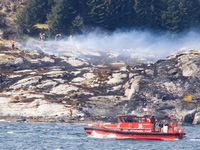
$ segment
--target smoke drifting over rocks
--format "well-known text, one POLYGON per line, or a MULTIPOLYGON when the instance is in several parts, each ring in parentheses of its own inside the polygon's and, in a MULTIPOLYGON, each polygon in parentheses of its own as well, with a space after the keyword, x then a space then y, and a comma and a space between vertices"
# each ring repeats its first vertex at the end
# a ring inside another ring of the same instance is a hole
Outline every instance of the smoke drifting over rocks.
POLYGON ((182 33, 173 34, 169 33, 155 33, 148 31, 140 31, 136 30, 128 31, 123 31, 119 30, 112 33, 107 33, 99 30, 79 35, 74 35, 72 39, 62 38, 61 40, 53 41, 55 40, 47 41, 42 41, 44 42, 33 40, 29 40, 21 47, 24 49, 34 49, 45 52, 45 53, 49 53, 57 55, 62 55, 76 57, 99 57, 103 57, 107 56, 109 58, 117 58, 119 62, 120 60, 119 56, 124 58, 134 59, 136 58, 142 60, 153 62, 166 57, 173 54, 190 50, 196 49, 200 49, 200 36, 199 32, 194 31, 190 31, 182 33))
POLYGON ((70 119, 103 120, 107 121, 114 119, 116 115, 143 113, 149 106, 152 114, 159 116, 161 120, 166 118, 169 114, 175 116, 180 123, 200 124, 200 66, 200 54, 198 41, 200 36, 195 32, 181 33, 175 36, 165 34, 154 34, 150 32, 141 31, 121 32, 117 31, 111 34, 99 33, 94 32, 77 36, 75 34, 72 39, 65 39, 54 41, 44 41, 30 40, 20 46, 15 50, 5 47, 0 48, 0 86, 1 90, 0 94, 1 104, 0 117, 11 116, 21 116, 27 118, 34 116, 38 116, 45 120, 54 119, 54 121, 70 121, 70 119), (127 65, 122 63, 110 63, 115 62, 124 62, 128 60, 123 58, 141 59, 154 62, 152 63, 135 63, 131 65, 127 65), (95 60, 102 62, 100 66, 90 62, 95 60), (62 56, 49 55, 45 53, 57 54, 62 56), (85 119, 79 117, 85 115, 85 119), (168 56, 174 53, 179 54, 168 56), (56 107, 52 107, 54 103, 56 107))

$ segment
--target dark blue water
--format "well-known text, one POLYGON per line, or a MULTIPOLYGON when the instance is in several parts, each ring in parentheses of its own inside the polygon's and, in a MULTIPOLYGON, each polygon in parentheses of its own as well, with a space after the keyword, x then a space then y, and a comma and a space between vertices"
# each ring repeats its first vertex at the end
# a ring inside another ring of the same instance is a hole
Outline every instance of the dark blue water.
POLYGON ((79 124, 57 123, 31 123, 9 122, 0 122, 0 150, 200 150, 200 126, 186 126, 184 127, 187 134, 187 137, 181 140, 170 140, 172 141, 166 140, 144 140, 122 139, 111 139, 95 138, 90 136, 86 134, 83 128, 86 124, 79 124))

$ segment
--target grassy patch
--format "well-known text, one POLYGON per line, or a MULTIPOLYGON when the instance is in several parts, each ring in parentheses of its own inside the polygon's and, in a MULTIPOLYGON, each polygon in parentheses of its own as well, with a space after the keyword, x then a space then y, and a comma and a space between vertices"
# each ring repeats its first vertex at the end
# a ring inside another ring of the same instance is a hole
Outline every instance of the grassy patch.
POLYGON ((10 59, 14 59, 17 58, 11 55, 5 55, 7 54, 3 55, 0 55, 0 60, 10 59))
POLYGON ((49 29, 49 28, 48 24, 36 24, 35 27, 39 29, 49 29))

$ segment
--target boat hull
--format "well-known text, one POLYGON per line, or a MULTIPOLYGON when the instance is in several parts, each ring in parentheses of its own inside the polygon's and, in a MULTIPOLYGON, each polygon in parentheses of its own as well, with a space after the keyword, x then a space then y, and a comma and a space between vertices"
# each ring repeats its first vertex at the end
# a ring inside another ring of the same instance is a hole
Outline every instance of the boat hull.
POLYGON ((169 140, 182 139, 184 136, 184 134, 180 133, 169 133, 153 132, 136 132, 124 131, 116 130, 112 130, 101 128, 85 127, 85 131, 89 134, 93 135, 94 133, 97 134, 101 135, 106 136, 112 135, 117 138, 126 138, 139 139, 143 139, 160 140, 169 140))

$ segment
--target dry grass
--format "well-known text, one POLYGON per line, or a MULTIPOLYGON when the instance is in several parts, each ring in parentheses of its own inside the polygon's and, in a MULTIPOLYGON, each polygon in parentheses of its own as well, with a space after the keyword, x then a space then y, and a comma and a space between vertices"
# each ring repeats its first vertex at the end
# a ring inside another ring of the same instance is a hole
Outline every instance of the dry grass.
POLYGON ((188 52, 193 53, 200 53, 200 50, 191 50, 188 52))
POLYGON ((95 78, 99 80, 97 81, 102 81, 100 82, 107 80, 110 75, 112 72, 112 70, 110 69, 96 69, 94 70, 95 78))
POLYGON ((34 98, 27 98, 26 96, 20 95, 22 96, 16 96, 10 97, 14 100, 10 103, 30 103, 34 101, 36 99, 34 98))
POLYGON ((21 102, 25 103, 29 103, 34 101, 35 99, 36 98, 32 98, 22 97, 21 102))
POLYGON ((7 54, 1 56, 0 54, 0 60, 10 59, 14 59, 17 58, 11 55, 5 55, 7 54))
POLYGON ((111 70, 121 70, 119 69, 125 66, 123 63, 114 63, 112 64, 107 64, 107 67, 111 70))
POLYGON ((36 24, 35 27, 39 29, 49 29, 49 28, 48 24, 36 24))
POLYGON ((14 41, 10 40, 0 39, 1 45, 8 45, 12 43, 14 41))

